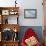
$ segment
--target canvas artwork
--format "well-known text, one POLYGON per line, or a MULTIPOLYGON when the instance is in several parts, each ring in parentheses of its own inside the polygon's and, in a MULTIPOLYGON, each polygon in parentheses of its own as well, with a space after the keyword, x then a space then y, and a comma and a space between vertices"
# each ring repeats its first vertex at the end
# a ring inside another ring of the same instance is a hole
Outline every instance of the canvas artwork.
POLYGON ((37 18, 37 10, 35 9, 24 9, 24 18, 37 18))

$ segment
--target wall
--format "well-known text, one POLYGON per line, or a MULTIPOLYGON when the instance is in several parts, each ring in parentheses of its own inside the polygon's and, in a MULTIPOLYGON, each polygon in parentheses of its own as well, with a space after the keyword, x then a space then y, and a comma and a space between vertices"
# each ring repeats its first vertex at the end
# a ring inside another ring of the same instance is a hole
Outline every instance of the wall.
POLYGON ((0 5, 1 7, 5 7, 14 6, 15 3, 13 2, 16 0, 0 0, 0 5))
MULTIPOLYGON (((16 5, 20 7, 19 12, 19 16, 20 14, 19 18, 19 22, 20 26, 43 26, 44 22, 43 24, 43 16, 44 18, 43 13, 43 8, 42 4, 43 0, 17 0, 18 4, 19 5, 16 5), (24 16, 24 9, 37 9, 37 18, 35 19, 30 19, 32 18, 28 19, 25 19, 24 16)), ((8 0, 10 1, 6 0, 0 0, 0 6, 4 7, 4 6, 6 7, 9 6, 7 7, 11 6, 15 6, 15 5, 14 1, 16 0, 8 0)), ((10 20, 10 19, 9 18, 9 20, 10 20)))
POLYGON ((43 8, 42 4, 43 0, 24 0, 24 9, 37 9, 37 19, 25 19, 24 17, 24 13, 21 13, 20 18, 21 18, 20 22, 22 26, 43 26, 43 16, 44 18, 43 12, 43 8))

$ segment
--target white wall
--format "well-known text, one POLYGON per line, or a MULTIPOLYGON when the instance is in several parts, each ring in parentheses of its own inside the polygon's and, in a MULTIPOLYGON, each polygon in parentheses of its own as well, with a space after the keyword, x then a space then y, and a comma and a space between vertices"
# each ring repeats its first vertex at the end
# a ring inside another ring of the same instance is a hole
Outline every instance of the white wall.
MULTIPOLYGON (((20 7, 19 12, 19 16, 20 14, 19 19, 19 24, 22 26, 43 26, 43 16, 44 18, 43 13, 43 9, 42 2, 44 1, 40 0, 17 0, 18 4, 19 5, 16 5, 20 7), (37 19, 30 19, 32 18, 28 19, 25 19, 24 16, 24 9, 37 9, 37 19)), ((10 6, 14 6, 15 5, 14 1, 16 0, 8 0, 10 1, 6 0, 0 0, 0 6, 4 6, 2 7, 6 6, 4 7, 10 6)))
POLYGON ((24 9, 37 9, 37 19, 25 19, 23 13, 21 13, 20 18, 21 18, 20 22, 22 26, 43 26, 43 16, 44 18, 43 13, 43 9, 42 2, 44 1, 40 0, 24 0, 24 9))
POLYGON ((0 6, 2 7, 6 6, 4 7, 14 6, 15 3, 13 2, 16 0, 0 0, 0 6))

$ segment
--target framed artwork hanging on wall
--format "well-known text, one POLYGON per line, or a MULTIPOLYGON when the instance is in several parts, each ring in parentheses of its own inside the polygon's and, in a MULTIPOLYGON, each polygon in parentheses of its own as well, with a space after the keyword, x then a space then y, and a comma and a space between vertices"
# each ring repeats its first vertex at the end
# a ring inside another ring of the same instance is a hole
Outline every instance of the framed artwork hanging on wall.
POLYGON ((37 18, 37 9, 24 9, 24 18, 37 18))

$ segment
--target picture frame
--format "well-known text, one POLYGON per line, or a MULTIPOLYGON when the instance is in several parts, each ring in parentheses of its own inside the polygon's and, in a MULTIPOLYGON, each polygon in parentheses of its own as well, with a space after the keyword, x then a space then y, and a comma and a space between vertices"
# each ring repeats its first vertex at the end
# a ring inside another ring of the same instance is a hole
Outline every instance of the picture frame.
POLYGON ((37 18, 37 9, 24 9, 24 18, 37 18))
POLYGON ((2 10, 2 15, 9 15, 9 10, 2 10))

